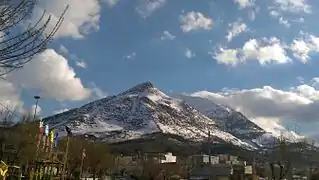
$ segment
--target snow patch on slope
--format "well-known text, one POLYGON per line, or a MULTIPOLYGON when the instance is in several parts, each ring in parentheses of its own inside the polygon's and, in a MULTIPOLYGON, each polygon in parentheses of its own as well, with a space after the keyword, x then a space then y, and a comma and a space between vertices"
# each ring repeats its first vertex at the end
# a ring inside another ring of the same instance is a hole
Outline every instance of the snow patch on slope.
POLYGON ((257 149, 254 145, 240 139, 227 132, 221 130, 213 119, 209 118, 179 99, 175 99, 168 96, 156 88, 150 83, 142 83, 116 96, 109 97, 96 101, 90 103, 79 108, 78 109, 47 118, 47 122, 53 125, 60 126, 65 123, 70 127, 74 134, 81 135, 91 135, 103 141, 112 142, 117 142, 143 138, 158 132, 175 135, 179 136, 191 141, 205 141, 208 137, 208 131, 216 139, 215 143, 228 143, 248 149, 257 149))

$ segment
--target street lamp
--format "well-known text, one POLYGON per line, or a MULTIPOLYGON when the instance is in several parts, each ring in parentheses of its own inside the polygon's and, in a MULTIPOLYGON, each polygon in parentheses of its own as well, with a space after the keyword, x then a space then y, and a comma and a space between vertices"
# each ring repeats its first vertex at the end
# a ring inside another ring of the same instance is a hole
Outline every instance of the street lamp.
POLYGON ((36 101, 36 106, 35 107, 33 120, 35 120, 37 111, 38 103, 38 102, 40 98, 40 96, 34 96, 34 98, 36 101))
MULTIPOLYGON (((39 158, 38 155, 39 157, 39 148, 41 139, 42 139, 40 134, 38 134, 37 138, 38 140, 37 141, 36 156, 36 166, 35 171, 38 172, 37 166, 37 162, 39 158)), ((37 111, 38 103, 38 102, 40 98, 40 96, 34 96, 34 98, 36 101, 34 113, 33 121, 35 121, 37 111)), ((38 179, 38 173, 36 176, 36 180, 38 179)))

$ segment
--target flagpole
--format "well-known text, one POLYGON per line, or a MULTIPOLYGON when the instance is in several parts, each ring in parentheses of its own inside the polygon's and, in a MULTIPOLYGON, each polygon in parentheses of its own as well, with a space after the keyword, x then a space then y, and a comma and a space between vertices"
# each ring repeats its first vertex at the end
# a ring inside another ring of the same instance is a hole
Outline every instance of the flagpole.
POLYGON ((66 150, 64 160, 62 172, 62 180, 66 179, 65 178, 65 172, 68 155, 69 147, 69 142, 70 138, 68 134, 67 139, 66 150))

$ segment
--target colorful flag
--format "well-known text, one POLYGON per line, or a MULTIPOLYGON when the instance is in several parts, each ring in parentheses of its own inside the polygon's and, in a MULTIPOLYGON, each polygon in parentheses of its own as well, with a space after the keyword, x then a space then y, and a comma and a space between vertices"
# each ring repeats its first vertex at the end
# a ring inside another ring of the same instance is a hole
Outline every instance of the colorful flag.
POLYGON ((53 128, 50 132, 50 143, 53 143, 54 141, 54 130, 53 128))
POLYGON ((44 125, 42 120, 40 119, 39 125, 39 129, 41 134, 44 134, 44 125))
POLYGON ((54 147, 57 147, 58 136, 58 132, 55 132, 54 137, 54 142, 53 143, 54 147))
POLYGON ((67 136, 70 136, 68 137, 72 136, 72 133, 70 128, 66 126, 65 125, 65 129, 67 133, 67 136))
POLYGON ((45 135, 48 136, 49 136, 49 125, 47 123, 45 126, 45 135))

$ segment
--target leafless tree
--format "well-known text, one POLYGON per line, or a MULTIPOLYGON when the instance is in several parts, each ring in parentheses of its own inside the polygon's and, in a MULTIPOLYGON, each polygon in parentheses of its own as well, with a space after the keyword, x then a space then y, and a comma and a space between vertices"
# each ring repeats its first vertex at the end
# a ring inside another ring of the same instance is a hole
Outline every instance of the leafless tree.
POLYGON ((51 15, 47 16, 47 13, 44 11, 37 21, 33 23, 30 20, 32 16, 34 8, 36 7, 38 0, 0 0, 0 77, 18 68, 20 68, 31 60, 33 56, 45 50, 47 44, 53 37, 61 25, 63 21, 68 5, 64 10, 58 20, 50 31, 48 33, 48 25, 51 21, 51 15))
POLYGON ((278 154, 280 156, 275 158, 276 160, 271 161, 269 164, 271 172, 271 176, 272 180, 281 180, 285 179, 288 175, 290 170, 291 170, 291 159, 290 154, 288 148, 287 150, 288 143, 285 139, 282 134, 281 134, 280 138, 276 144, 276 149, 277 147, 279 151, 278 154), (276 168, 279 168, 279 173, 276 173, 276 168))
POLYGON ((11 132, 7 129, 13 125, 14 113, 14 112, 4 108, 3 107, 1 111, 0 109, 0 160, 2 160, 4 153, 5 143, 9 135, 8 133, 11 132))

